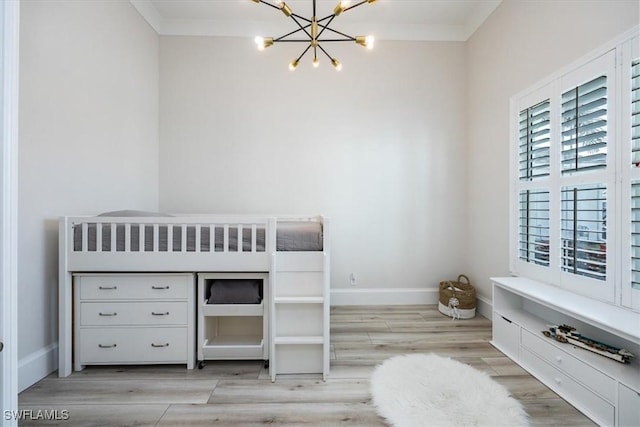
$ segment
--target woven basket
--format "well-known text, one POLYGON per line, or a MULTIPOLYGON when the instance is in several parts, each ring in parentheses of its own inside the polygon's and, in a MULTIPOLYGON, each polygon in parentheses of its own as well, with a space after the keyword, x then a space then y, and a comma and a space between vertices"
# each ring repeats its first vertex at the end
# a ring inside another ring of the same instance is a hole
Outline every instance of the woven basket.
POLYGON ((439 302, 438 307, 440 312, 455 319, 456 318, 466 319, 475 317, 476 305, 476 293, 475 289, 471 284, 467 276, 460 274, 456 281, 444 281, 440 282, 439 291, 439 302))

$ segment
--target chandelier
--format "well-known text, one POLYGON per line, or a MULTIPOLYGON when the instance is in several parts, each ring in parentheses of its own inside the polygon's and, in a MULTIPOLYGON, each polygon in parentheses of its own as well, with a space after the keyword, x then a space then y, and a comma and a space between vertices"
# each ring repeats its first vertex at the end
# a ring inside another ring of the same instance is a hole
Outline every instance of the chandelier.
POLYGON ((289 64, 289 69, 293 71, 297 68, 302 58, 311 49, 313 53, 313 67, 319 67, 318 50, 326 55, 336 70, 341 70, 342 64, 336 58, 331 56, 323 46, 324 43, 335 42, 354 42, 369 49, 373 49, 374 41, 374 36, 351 36, 330 27, 334 19, 342 13, 366 3, 372 3, 377 0, 363 0, 353 5, 347 0, 342 0, 335 6, 333 13, 317 20, 316 9, 316 0, 313 0, 313 14, 310 20, 293 12, 290 6, 282 0, 276 0, 273 4, 263 0, 251 0, 256 3, 262 3, 273 8, 278 9, 286 16, 294 21, 298 28, 286 34, 276 38, 259 36, 255 38, 258 50, 262 50, 278 42, 295 42, 308 44, 301 54, 289 64), (303 35, 303 38, 295 37, 303 35))

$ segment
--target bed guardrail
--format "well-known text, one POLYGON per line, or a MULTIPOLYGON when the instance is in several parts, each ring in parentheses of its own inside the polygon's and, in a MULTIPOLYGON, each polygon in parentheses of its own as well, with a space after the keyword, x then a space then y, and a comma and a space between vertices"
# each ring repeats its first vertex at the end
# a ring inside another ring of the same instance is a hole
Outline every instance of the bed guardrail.
POLYGON ((121 217, 66 217, 67 248, 70 253, 107 252, 173 253, 180 252, 264 252, 269 250, 270 237, 270 220, 265 218, 250 218, 242 219, 235 217, 228 220, 224 218, 195 218, 147 217, 141 218, 121 217))

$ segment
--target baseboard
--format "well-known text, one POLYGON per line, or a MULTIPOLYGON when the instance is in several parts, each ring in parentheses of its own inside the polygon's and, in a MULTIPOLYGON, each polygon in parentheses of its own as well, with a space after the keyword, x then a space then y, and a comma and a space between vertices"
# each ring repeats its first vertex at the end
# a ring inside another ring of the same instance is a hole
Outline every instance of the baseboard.
POLYGON ((402 305, 425 304, 437 304, 439 292, 438 288, 360 288, 354 289, 347 288, 343 289, 331 289, 331 306, 356 305, 402 305))
POLYGON ((18 367, 18 384, 19 392, 21 392, 37 382, 41 380, 56 370, 58 366, 58 344, 54 343, 31 354, 19 360, 18 367))
MULTIPOLYGON (((352 289, 347 288, 343 289, 331 289, 331 306, 356 305, 401 305, 424 304, 437 304, 439 296, 439 288, 433 288, 364 288, 352 289)), ((478 296, 476 302, 476 312, 490 320, 492 317, 492 302, 482 297, 478 296)))
POLYGON ((476 303, 476 309, 477 313, 488 319, 492 320, 492 314, 493 310, 492 306, 492 302, 480 296, 477 296, 476 303))

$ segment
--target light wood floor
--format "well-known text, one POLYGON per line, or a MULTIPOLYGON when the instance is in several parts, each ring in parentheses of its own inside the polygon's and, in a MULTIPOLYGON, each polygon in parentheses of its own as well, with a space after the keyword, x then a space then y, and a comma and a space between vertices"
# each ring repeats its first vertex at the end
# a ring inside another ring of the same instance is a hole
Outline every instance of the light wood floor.
POLYGON ((37 420, 20 422, 21 426, 67 425, 116 426, 262 425, 266 424, 384 426, 384 420, 377 416, 371 402, 369 390, 369 376, 377 364, 394 355, 410 353, 431 353, 451 357, 488 373, 497 381, 506 386, 516 398, 524 404, 532 425, 561 425, 584 426, 594 425, 587 418, 499 352, 489 343, 491 336, 491 322, 479 315, 474 319, 453 321, 439 313, 436 306, 378 306, 374 307, 333 307, 331 317, 331 345, 332 355, 330 379, 324 382, 317 376, 280 376, 273 384, 261 362, 208 362, 204 369, 188 371, 182 366, 90 367, 62 379, 53 374, 19 394, 19 409, 32 410, 34 415, 40 410, 68 410, 69 420, 65 422, 37 420))

